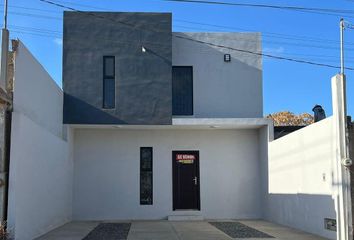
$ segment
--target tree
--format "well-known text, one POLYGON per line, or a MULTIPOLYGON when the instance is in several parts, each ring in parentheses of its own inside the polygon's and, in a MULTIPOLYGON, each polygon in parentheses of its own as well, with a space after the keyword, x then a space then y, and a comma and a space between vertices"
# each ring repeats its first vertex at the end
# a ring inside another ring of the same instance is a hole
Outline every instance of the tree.
POLYGON ((291 112, 287 111, 284 111, 275 113, 267 115, 267 118, 272 119, 274 123, 274 126, 305 126, 313 123, 314 119, 312 115, 308 113, 304 113, 297 115, 291 112))

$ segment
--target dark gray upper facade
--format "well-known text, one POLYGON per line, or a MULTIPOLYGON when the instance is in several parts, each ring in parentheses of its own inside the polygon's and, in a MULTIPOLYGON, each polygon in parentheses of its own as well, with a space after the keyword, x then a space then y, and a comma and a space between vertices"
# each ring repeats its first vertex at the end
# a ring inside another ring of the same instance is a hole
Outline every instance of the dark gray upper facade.
POLYGON ((88 12, 84 13, 74 12, 64 12, 63 69, 64 113, 63 122, 67 124, 112 124, 157 125, 172 124, 172 69, 171 13, 130 13, 88 12), (103 60, 106 55, 115 57, 114 72, 115 89, 114 96, 114 107, 108 109, 104 108, 103 99, 104 86, 103 82, 104 74, 103 60))

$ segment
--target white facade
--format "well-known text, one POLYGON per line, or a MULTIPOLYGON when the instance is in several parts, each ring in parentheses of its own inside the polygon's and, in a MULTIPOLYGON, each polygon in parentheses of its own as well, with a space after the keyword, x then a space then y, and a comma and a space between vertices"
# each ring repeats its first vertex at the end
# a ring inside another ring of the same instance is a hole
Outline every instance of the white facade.
MULTIPOLYGON (((252 218, 260 218, 262 214, 261 205, 262 197, 261 184, 261 149, 265 149, 268 139, 268 134, 261 134, 262 128, 267 133, 270 122, 263 119, 262 74, 262 65, 260 56, 213 47, 188 40, 173 37, 172 66, 193 66, 193 116, 187 118, 175 117, 171 126, 112 126, 86 125, 75 126, 74 149, 74 185, 73 218, 78 220, 103 219, 107 220, 122 219, 162 219, 172 215, 196 215, 211 219, 252 218), (172 211, 172 154, 173 150, 194 150, 200 153, 200 191, 201 211, 172 211), (140 147, 153 147, 153 205, 144 206, 139 203, 139 193, 140 147), (224 54, 231 54, 232 62, 224 62, 224 54)), ((257 52, 261 52, 260 34, 254 33, 176 33, 177 35, 211 43, 231 46, 237 49, 246 49, 257 52)))
POLYGON ((75 129, 74 160, 74 193, 73 218, 77 220, 91 220, 138 219, 164 219, 170 215, 199 215, 209 219, 256 218, 261 218, 261 192, 259 146, 266 143, 266 139, 259 140, 259 129, 253 129, 193 129, 185 130, 179 129, 121 130, 109 128, 111 129, 75 129), (200 167, 201 211, 172 211, 172 150, 200 150, 200 167), (139 191, 140 147, 153 147, 153 205, 142 206, 139 202, 139 191))

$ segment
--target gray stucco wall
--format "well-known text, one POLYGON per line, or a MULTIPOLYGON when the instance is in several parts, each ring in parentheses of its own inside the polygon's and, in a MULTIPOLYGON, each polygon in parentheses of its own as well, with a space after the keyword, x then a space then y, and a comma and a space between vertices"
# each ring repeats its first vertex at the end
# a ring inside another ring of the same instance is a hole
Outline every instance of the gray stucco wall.
POLYGON ((171 36, 171 13, 118 13, 96 12, 81 13, 77 12, 64 12, 63 71, 64 109, 63 122, 71 124, 171 124, 172 119, 171 68, 172 49, 171 36), (103 59, 105 55, 115 56, 116 84, 116 89, 115 109, 103 109, 103 59), (142 53, 142 45, 147 51, 142 53))
POLYGON ((181 37, 205 42, 258 53, 262 52, 261 47, 261 33, 203 33, 199 32, 195 33, 175 33, 172 40, 173 44, 173 54, 172 61, 174 66, 193 66, 193 88, 194 118, 254 118, 263 117, 263 100, 262 77, 262 57, 258 55, 217 47, 189 40, 176 37, 176 35, 181 37), (224 54, 231 54, 231 62, 224 62, 224 54))

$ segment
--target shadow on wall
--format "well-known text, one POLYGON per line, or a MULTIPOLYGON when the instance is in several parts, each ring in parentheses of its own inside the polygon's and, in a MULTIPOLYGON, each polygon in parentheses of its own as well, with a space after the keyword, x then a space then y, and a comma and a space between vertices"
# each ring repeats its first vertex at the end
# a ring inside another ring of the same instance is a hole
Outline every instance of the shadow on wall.
MULTIPOLYGON (((170 82, 172 71, 170 58, 165 56, 170 50, 164 50, 146 42, 144 46, 135 45, 127 49, 124 56, 117 56, 116 97, 116 109, 106 110, 101 108, 102 96, 102 80, 98 70, 102 68, 98 58, 93 58, 94 65, 91 75, 86 77, 82 75, 84 82, 77 82, 76 88, 73 87, 74 81, 68 76, 63 79, 68 79, 64 86, 68 85, 64 99, 64 123, 83 124, 136 124, 140 125, 153 124, 171 124, 172 91, 170 82)), ((262 83, 261 57, 250 54, 219 48, 186 39, 178 39, 176 43, 180 48, 174 48, 174 55, 179 56, 176 65, 193 65, 195 78, 194 89, 194 117, 262 117, 262 83), (224 62, 224 57, 226 53, 232 56, 231 63, 224 62)), ((244 43, 240 43, 237 38, 223 39, 216 35, 211 37, 201 35, 209 42, 217 44, 221 41, 229 41, 231 45, 241 48, 248 47, 244 43)), ((198 36, 191 36, 179 32, 178 35, 187 38, 198 39, 198 36)))
POLYGON ((333 131, 332 118, 328 118, 291 133, 283 137, 269 143, 268 161, 263 162, 264 171, 263 184, 265 208, 263 213, 265 219, 331 239, 336 239, 336 232, 325 229, 324 218, 336 219, 335 202, 332 195, 333 188, 335 184, 333 181, 333 158, 335 149, 333 131))
POLYGON ((306 194, 268 194, 268 198, 267 200, 273 202, 268 207, 266 215, 266 219, 280 224, 285 225, 325 237, 332 239, 336 239, 336 232, 325 229, 324 218, 330 218, 336 215, 334 208, 330 208, 327 206, 334 206, 334 201, 330 195, 306 194))
POLYGON ((64 94, 64 99, 65 105, 70 105, 71 107, 64 108, 64 117, 63 122, 66 123, 77 122, 83 124, 125 124, 127 123, 119 119, 115 116, 110 114, 87 103, 79 99, 68 94, 64 94))

